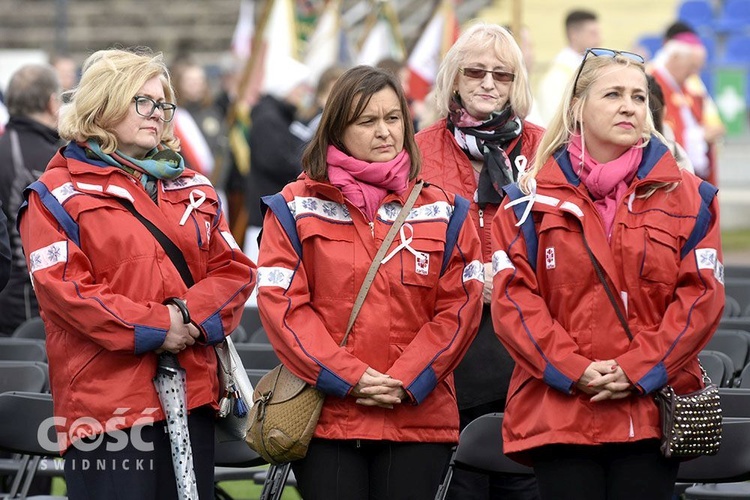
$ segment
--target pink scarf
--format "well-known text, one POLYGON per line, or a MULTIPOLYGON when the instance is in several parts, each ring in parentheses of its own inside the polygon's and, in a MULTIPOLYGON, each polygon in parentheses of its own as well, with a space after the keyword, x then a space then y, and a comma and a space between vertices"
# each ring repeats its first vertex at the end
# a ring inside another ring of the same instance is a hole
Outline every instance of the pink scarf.
POLYGON ((378 162, 372 163, 349 156, 333 146, 329 146, 327 152, 328 176, 331 183, 342 191, 344 195, 349 201, 360 209, 370 221, 374 220, 376 211, 384 197, 391 191, 401 195, 406 191, 408 183, 411 164, 410 158, 406 150, 402 150, 395 158, 387 162, 378 162))
POLYGON ((583 155, 580 135, 573 135, 567 149, 571 156, 571 162, 575 169, 583 159, 582 168, 579 175, 582 181, 594 199, 594 204, 602 218, 604 223, 604 227, 608 240, 610 238, 616 210, 624 195, 635 175, 642 159, 643 150, 640 146, 641 140, 619 157, 609 162, 600 163, 591 157, 588 151, 583 155))

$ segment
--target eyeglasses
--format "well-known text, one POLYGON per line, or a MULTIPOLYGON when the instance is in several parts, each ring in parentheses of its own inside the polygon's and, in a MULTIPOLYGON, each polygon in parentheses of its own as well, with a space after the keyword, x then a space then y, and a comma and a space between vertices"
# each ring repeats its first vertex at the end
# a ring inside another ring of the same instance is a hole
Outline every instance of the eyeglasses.
POLYGON ((487 73, 491 73, 494 81, 504 83, 513 82, 515 78, 515 74, 497 70, 489 70, 478 68, 459 68, 462 74, 469 78, 483 80, 487 73))
POLYGON ((573 86, 573 95, 575 95, 575 90, 583 68, 587 59, 590 54, 597 57, 604 56, 614 58, 618 56, 621 56, 639 64, 644 64, 645 62, 644 58, 640 55, 635 53, 605 48, 589 48, 585 51, 583 59, 578 69, 573 86))
POLYGON ((147 117, 151 117, 157 108, 161 109, 162 113, 162 117, 160 119, 165 122, 168 122, 172 120, 177 106, 175 104, 166 102, 158 102, 146 96, 136 96, 132 99, 136 104, 136 111, 140 116, 147 117))

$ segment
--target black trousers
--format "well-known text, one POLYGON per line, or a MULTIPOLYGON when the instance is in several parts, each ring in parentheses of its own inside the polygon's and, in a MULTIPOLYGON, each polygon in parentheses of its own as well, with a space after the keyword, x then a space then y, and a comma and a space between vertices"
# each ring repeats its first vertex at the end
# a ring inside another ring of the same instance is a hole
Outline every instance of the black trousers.
MULTIPOLYGON (((459 469, 455 469, 447 495, 447 499, 452 500, 541 500, 535 477, 507 474, 496 474, 490 475, 459 469)), ((493 402, 465 409, 459 411, 460 419, 461 431, 473 420, 484 414, 504 411, 504 400, 493 401, 493 402)))
POLYGON ((659 451, 659 444, 657 440, 645 440, 632 443, 615 443, 598 446, 563 445, 549 445, 530 451, 542 498, 549 500, 671 500, 679 466, 679 461, 664 458, 659 451))
POLYGON ((445 443, 405 443, 385 441, 312 439, 306 458, 291 463, 303 500, 433 500, 451 455, 452 445, 445 443))
MULTIPOLYGON (((177 500, 177 492, 169 439, 164 421, 153 424, 123 431, 128 438, 123 438, 123 434, 109 433, 97 439, 85 439, 83 445, 71 446, 65 454, 65 478, 67 486, 67 495, 70 500, 99 500, 106 499, 129 500, 177 500), (87 444, 96 447, 89 451, 81 450, 87 444)), ((198 493, 201 500, 213 500, 214 493, 214 411, 207 407, 202 407, 189 413, 188 421, 198 493)))

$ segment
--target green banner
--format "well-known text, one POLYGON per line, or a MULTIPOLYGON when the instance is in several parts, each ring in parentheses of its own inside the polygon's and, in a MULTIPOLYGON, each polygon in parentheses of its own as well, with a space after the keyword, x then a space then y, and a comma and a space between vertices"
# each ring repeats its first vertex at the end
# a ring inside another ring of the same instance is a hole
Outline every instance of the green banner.
POLYGON ((747 70, 738 68, 718 68, 715 72, 715 86, 714 99, 727 132, 727 136, 732 136, 742 134, 745 129, 747 121, 747 104, 746 99, 747 77, 747 70))

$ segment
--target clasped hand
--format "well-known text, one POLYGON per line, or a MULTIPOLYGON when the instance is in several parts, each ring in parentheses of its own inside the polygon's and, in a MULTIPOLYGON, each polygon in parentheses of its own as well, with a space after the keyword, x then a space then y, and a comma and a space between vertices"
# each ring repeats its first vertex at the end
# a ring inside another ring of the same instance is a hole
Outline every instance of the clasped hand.
POLYGON ((365 406, 375 406, 385 408, 392 409, 394 404, 399 404, 407 397, 401 381, 397 380, 370 367, 368 367, 358 382, 351 391, 351 395, 357 398, 356 403, 365 406))
POLYGON ((593 361, 586 369, 576 385, 578 389, 585 393, 593 396, 590 400, 593 402, 608 400, 622 399, 629 396, 633 387, 632 383, 629 381, 621 367, 613 360, 593 361))
POLYGON ((172 304, 167 305, 170 316, 170 327, 166 335, 164 342, 156 352, 159 353, 166 351, 176 354, 195 343, 197 338, 200 336, 200 332, 196 326, 191 323, 186 325, 183 321, 182 315, 178 307, 172 304))

